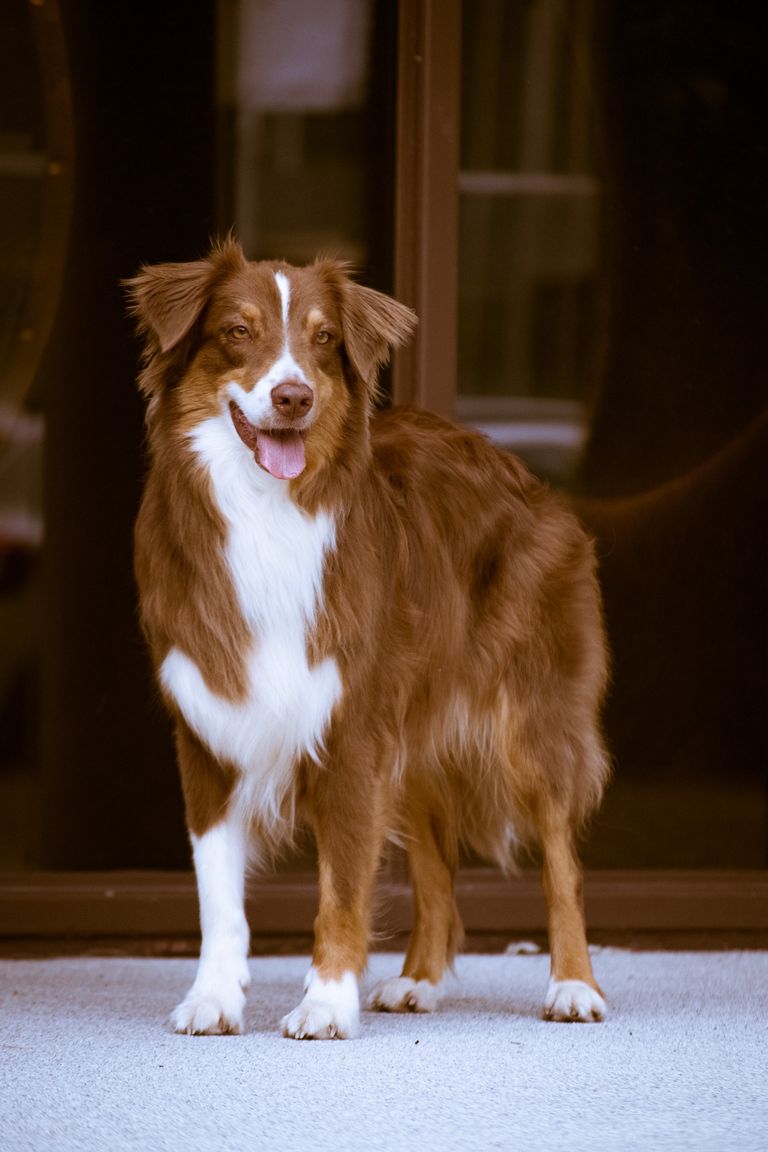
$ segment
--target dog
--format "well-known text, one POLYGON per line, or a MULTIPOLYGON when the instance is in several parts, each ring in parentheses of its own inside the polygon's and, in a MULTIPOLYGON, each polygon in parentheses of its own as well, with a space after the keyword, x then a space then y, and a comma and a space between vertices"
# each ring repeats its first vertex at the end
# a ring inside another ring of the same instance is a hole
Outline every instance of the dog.
POLYGON ((375 988, 369 1007, 387 1011, 428 1011, 436 1008, 440 983, 463 940, 453 879, 462 844, 508 870, 520 845, 539 843, 547 904, 552 968, 543 1014, 553 1020, 599 1021, 607 1008, 592 971, 585 932, 576 837, 599 801, 609 767, 598 721, 607 665, 594 548, 576 519, 518 460, 469 430, 417 409, 377 410, 377 371, 414 330, 416 315, 396 300, 355 282, 341 262, 323 259, 301 269, 281 262, 249 262, 232 236, 196 262, 145 266, 127 283, 130 305, 145 343, 139 386, 147 402, 148 472, 134 537, 141 618, 165 702, 171 714, 199 895, 202 942, 195 982, 170 1019, 180 1034, 241 1033, 248 974, 249 931, 243 907, 246 867, 264 864, 307 822, 317 840, 320 905, 303 999, 281 1022, 285 1037, 351 1038, 360 1026, 359 980, 367 961, 371 896, 383 843, 394 835, 406 846, 414 892, 414 928, 402 971, 375 988))

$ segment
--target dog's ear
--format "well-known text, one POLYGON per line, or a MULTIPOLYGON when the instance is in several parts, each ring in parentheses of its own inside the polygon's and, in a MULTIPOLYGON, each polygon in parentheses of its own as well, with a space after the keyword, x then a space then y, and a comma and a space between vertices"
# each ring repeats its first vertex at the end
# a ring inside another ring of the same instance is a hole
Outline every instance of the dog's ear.
POLYGON ((344 274, 341 281, 341 313, 344 345, 352 368, 363 381, 371 387, 375 387, 378 369, 388 362, 391 349, 405 343, 411 336, 418 322, 417 316, 411 309, 382 293, 355 283, 344 274))
POLYGON ((128 293, 130 311, 137 318, 139 332, 146 337, 150 351, 170 352, 190 330, 204 308, 214 283, 224 274, 242 269, 246 261, 240 245, 230 237, 222 243, 214 245, 207 259, 186 263, 169 263, 143 267, 135 277, 123 282, 128 293))

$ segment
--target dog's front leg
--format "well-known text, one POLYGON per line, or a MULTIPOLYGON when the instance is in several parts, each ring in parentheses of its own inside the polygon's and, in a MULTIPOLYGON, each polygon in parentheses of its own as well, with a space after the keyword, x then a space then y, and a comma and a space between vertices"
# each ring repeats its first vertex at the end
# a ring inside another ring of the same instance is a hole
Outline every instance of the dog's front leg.
POLYGON ((250 981, 248 965, 249 931, 244 910, 245 838, 242 824, 230 815, 199 835, 191 834, 199 900, 202 941, 199 963, 194 983, 184 999, 172 1013, 171 1021, 176 1031, 189 1034, 238 1034, 242 1031, 245 993, 250 981))
POLYGON ((171 1022, 178 1032, 193 1034, 241 1033, 246 989, 249 982, 248 963, 249 933, 244 908, 245 865, 247 848, 245 827, 232 801, 235 779, 233 771, 220 764, 179 718, 176 730, 177 753, 184 795, 187 821, 192 845, 199 900, 202 941, 200 960, 195 980, 186 997, 171 1015, 171 1022))
POLYGON ((195 980, 186 997, 173 1013, 171 1020, 176 1031, 191 1034, 238 1034, 242 1031, 245 991, 249 983, 248 963, 249 933, 244 911, 245 838, 242 824, 235 816, 230 815, 198 836, 191 834, 199 898, 202 941, 200 958, 195 980))
POLYGON ((344 780, 342 774, 330 768, 316 788, 312 804, 319 861, 319 910, 315 923, 315 935, 312 964, 307 977, 302 1002, 282 1020, 283 1035, 295 1039, 345 1039, 353 1037, 358 1031, 360 1013, 358 982, 367 962, 371 893, 383 838, 379 787, 372 781, 344 780))

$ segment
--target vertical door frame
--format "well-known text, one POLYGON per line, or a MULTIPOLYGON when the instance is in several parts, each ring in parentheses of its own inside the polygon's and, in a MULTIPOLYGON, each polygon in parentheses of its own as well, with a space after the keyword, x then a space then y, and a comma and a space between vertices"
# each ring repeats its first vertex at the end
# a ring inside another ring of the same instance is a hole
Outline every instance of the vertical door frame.
POLYGON ((416 404, 450 417, 454 415, 457 386, 457 353, 459 202, 461 0, 399 0, 395 225, 395 293, 398 299, 415 309, 421 321, 413 344, 396 355, 393 379, 394 402, 416 404))

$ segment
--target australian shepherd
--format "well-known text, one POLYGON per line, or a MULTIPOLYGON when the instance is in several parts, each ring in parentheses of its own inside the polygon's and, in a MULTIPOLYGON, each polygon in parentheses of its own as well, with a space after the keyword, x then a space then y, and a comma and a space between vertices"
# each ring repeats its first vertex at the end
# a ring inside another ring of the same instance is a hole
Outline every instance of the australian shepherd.
POLYGON ((145 267, 127 284, 146 350, 139 384, 147 402, 149 469, 134 542, 141 614, 163 697, 172 717, 199 894, 203 946, 195 981, 171 1018, 176 1031, 193 1034, 240 1033, 249 974, 244 882, 247 865, 264 861, 308 822, 319 856, 319 902, 312 959, 300 1004, 281 1021, 284 1035, 295 1038, 350 1038, 359 1025, 359 979, 366 966, 372 890, 383 844, 393 834, 406 846, 414 893, 414 928, 402 971, 375 988, 369 1007, 387 1011, 430 1011, 463 937, 453 884, 461 844, 508 869, 520 844, 540 845, 549 918, 551 973, 543 1014, 553 1020, 597 1021, 606 1013, 586 945, 576 836, 601 794, 608 767, 597 719, 607 672, 593 547, 573 515, 515 459, 473 432, 418 410, 375 411, 378 369, 413 330, 417 318, 407 307, 352 280, 341 263, 324 259, 302 269, 278 262, 249 262, 231 238, 201 261, 145 267))

